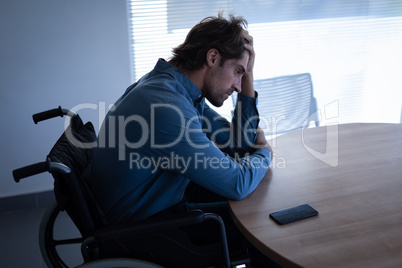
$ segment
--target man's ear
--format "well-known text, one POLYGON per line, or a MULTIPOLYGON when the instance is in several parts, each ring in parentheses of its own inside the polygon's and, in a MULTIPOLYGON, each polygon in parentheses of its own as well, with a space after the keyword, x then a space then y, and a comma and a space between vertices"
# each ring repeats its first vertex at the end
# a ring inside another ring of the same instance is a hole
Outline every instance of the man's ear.
POLYGON ((213 48, 209 50, 208 51, 206 57, 207 57, 206 62, 209 67, 211 67, 216 64, 219 64, 220 62, 220 54, 217 49, 213 48))

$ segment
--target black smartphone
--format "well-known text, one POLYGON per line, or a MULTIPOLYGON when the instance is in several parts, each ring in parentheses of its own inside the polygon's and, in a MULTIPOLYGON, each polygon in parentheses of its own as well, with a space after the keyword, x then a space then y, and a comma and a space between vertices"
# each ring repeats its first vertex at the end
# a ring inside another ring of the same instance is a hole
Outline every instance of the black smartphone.
POLYGON ((286 209, 269 214, 271 218, 277 222, 277 223, 282 225, 307 218, 318 215, 318 211, 313 208, 309 205, 308 204, 304 204, 302 205, 286 209))

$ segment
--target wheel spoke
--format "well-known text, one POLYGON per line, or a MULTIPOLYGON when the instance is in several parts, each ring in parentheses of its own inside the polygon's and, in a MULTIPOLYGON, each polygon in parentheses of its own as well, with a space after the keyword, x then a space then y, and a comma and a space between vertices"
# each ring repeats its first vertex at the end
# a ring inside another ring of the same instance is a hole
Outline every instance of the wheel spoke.
POLYGON ((74 244, 79 244, 85 239, 81 238, 73 238, 71 239, 55 240, 54 239, 50 241, 49 240, 49 245, 53 246, 54 247, 59 245, 74 244))

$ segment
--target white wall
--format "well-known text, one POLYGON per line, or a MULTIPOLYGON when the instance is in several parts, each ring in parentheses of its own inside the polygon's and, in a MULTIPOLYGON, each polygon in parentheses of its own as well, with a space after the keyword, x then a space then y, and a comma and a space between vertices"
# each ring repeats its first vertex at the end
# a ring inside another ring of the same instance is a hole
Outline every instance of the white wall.
MULTIPOLYGON (((32 120, 32 114, 60 106, 69 109, 87 103, 107 106, 116 100, 130 83, 128 32, 126 6, 126 0, 0 0, 0 155, 0 197, 38 192, 52 189, 53 180, 49 174, 38 175, 24 180, 17 184, 12 179, 12 169, 45 160, 47 154, 64 129, 65 118, 55 118, 35 125, 32 120)), ((90 109, 84 109, 79 112, 84 121, 92 120, 97 130, 103 115, 101 111, 90 109)))

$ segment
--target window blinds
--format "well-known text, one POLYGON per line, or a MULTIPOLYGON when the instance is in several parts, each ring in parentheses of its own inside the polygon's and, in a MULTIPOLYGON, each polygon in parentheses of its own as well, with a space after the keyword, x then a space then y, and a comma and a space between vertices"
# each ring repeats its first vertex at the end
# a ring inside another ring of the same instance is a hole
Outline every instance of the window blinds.
MULTIPOLYGON (((402 2, 382 0, 303 0, 240 0, 236 1, 222 0, 188 1, 166 0, 148 0, 144 1, 128 0, 128 4, 132 70, 132 78, 133 82, 152 69, 158 58, 169 59, 172 49, 183 42, 187 33, 194 25, 207 16, 216 16, 221 9, 226 15, 231 12, 245 17, 249 24, 248 29, 255 42, 256 60, 254 70, 255 79, 261 79, 289 74, 310 73, 312 77, 315 96, 322 111, 324 124, 329 113, 338 123, 361 122, 399 122, 402 102, 402 82, 399 78, 402 62, 402 2)), ((232 108, 232 103, 228 100, 221 111, 227 115, 232 108)))

